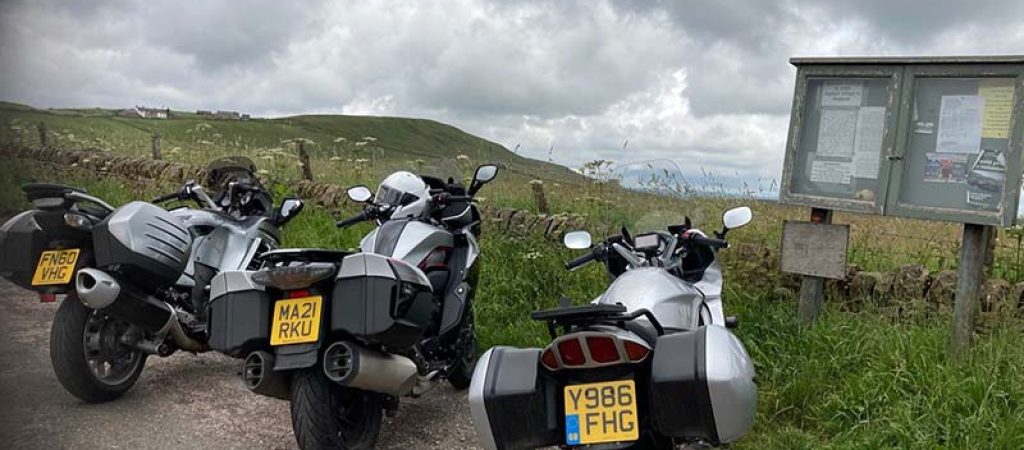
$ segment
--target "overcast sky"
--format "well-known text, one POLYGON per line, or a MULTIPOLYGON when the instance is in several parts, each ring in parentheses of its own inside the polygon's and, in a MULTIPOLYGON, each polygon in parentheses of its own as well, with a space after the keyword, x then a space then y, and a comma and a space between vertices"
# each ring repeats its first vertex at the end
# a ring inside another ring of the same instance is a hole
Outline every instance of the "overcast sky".
POLYGON ((310 112, 409 116, 436 119, 500 143, 527 156, 552 160, 575 167, 590 159, 610 159, 620 163, 656 158, 675 159, 690 175, 705 170, 751 180, 780 177, 795 71, 787 62, 791 56, 1006 54, 1024 54, 1024 1, 948 0, 839 0, 817 1, 706 0, 663 2, 389 1, 329 2, 239 1, 0 1, 0 98, 41 107, 148 105, 183 109, 232 109, 269 117, 310 112))

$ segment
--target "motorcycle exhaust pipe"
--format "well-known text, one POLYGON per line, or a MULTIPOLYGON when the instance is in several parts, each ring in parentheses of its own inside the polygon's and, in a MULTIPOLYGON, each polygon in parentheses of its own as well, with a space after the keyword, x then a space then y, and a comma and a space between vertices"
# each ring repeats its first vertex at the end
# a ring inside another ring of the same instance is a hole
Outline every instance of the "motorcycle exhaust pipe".
POLYGON ((76 274, 75 287, 79 300, 87 307, 98 310, 108 307, 117 299, 120 294, 121 288, 119 283, 112 277, 103 271, 92 268, 82 268, 76 274))
POLYGON ((171 336, 179 348, 190 351, 205 351, 209 348, 204 344, 189 337, 182 328, 174 309, 162 301, 124 286, 108 273, 94 268, 84 268, 77 271, 75 287, 79 298, 85 306, 95 310, 102 310, 112 316, 138 326, 158 336, 171 336))
POLYGON ((241 377, 244 385, 252 392, 261 395, 285 400, 289 399, 290 385, 288 376, 283 372, 277 372, 273 370, 275 359, 270 353, 263 351, 254 351, 245 358, 242 365, 241 377))
POLYGON ((411 392, 417 383, 418 370, 414 362, 407 357, 374 351, 350 342, 334 342, 324 353, 323 366, 326 376, 331 380, 344 386, 397 396, 405 395, 411 392))

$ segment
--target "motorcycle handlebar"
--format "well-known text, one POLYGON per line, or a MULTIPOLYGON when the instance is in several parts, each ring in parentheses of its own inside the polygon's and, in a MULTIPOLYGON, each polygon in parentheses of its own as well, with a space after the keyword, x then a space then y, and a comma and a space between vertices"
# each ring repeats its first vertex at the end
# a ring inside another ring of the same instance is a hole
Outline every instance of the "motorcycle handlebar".
POLYGON ((164 195, 155 198, 149 203, 162 203, 171 200, 176 199, 179 197, 178 193, 172 193, 164 195))
POLYGON ((694 243, 718 249, 723 249, 728 247, 729 245, 727 241, 722 239, 710 238, 696 233, 692 233, 687 236, 687 239, 694 243))
POLYGON ((574 270, 596 259, 597 256, 595 252, 591 251, 591 252, 587 254, 573 260, 569 261, 565 263, 565 268, 568 270, 574 270))
POLYGON ((370 214, 366 210, 357 215, 340 221, 336 222, 336 226, 340 228, 345 228, 354 224, 362 222, 367 220, 370 218, 370 214))

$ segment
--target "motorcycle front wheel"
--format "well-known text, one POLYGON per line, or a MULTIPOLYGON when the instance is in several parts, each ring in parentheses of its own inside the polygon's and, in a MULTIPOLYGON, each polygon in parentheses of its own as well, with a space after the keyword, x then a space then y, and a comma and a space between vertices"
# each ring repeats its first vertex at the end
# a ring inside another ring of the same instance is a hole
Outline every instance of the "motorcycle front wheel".
POLYGON ((135 384, 143 369, 147 355, 121 343, 121 337, 139 331, 130 324, 84 306, 75 295, 67 296, 58 309, 51 327, 50 344, 51 361, 55 374, 62 385, 69 393, 88 403, 106 402, 119 398, 135 384))
POLYGON ((291 385, 290 405, 293 428, 297 443, 302 450, 325 450, 329 449, 360 450, 373 448, 379 435, 383 416, 384 401, 381 395, 357 389, 343 387, 329 380, 321 370, 307 369, 294 374, 291 385))

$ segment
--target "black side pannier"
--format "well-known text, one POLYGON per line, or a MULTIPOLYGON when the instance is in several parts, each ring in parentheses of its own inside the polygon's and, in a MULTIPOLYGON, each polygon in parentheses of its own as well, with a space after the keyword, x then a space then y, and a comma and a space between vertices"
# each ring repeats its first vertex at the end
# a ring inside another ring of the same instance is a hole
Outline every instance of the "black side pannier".
POLYGON ((336 278, 332 298, 330 327, 331 331, 343 331, 373 343, 397 349, 409 348, 419 342, 424 332, 431 326, 438 311, 438 304, 432 293, 430 282, 422 272, 402 261, 375 254, 359 253, 345 257, 336 278))
POLYGON ((261 286, 253 283, 251 279, 252 271, 226 271, 218 274, 211 280, 211 300, 209 304, 208 318, 209 346, 215 350, 233 356, 240 356, 265 346, 269 339, 271 299, 261 286))

